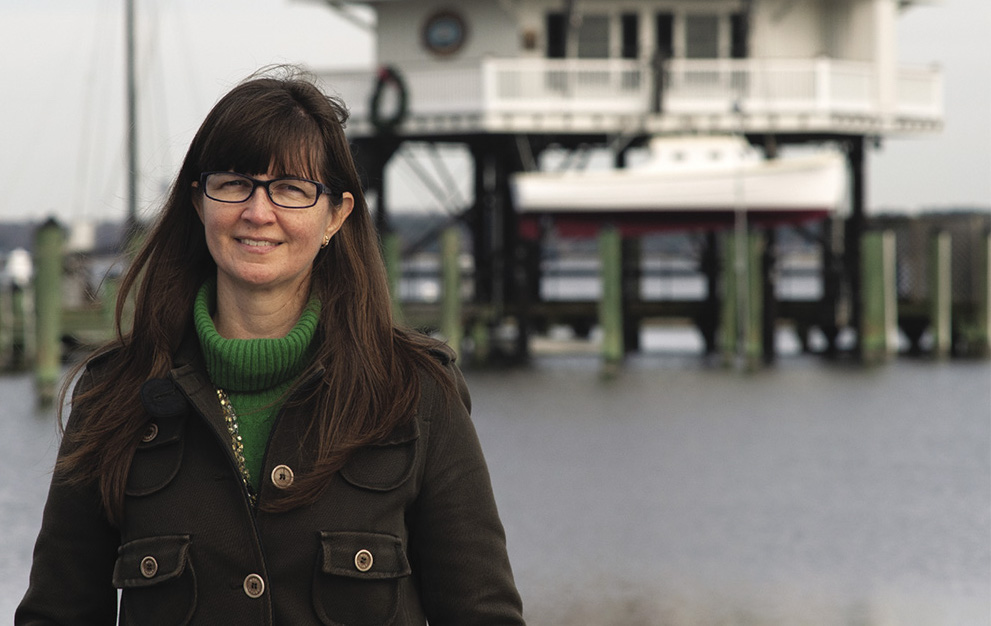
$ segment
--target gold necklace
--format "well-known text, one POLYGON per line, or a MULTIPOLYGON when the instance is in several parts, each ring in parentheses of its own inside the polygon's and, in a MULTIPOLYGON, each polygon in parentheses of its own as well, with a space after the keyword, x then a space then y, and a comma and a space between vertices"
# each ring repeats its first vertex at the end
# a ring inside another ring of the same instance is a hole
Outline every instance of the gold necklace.
POLYGON ((218 387, 216 391, 221 405, 231 440, 231 445, 235 460, 250 502, 253 506, 257 504, 257 496, 250 485, 250 473, 246 466, 243 442, 239 430, 237 416, 226 392, 218 387))

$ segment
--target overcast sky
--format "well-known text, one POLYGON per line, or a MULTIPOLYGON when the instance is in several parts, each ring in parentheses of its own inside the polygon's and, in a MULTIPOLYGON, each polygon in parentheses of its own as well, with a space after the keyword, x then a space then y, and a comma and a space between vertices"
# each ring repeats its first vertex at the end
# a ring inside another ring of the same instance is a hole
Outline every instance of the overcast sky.
MULTIPOLYGON (((77 218, 113 218, 125 215, 123 107, 123 0, 0 0, 0 73, 3 77, 0 135, 0 162, 5 192, 0 200, 0 219, 40 219, 52 214, 67 222, 77 218)), ((203 116, 222 93, 259 66, 280 62, 302 63, 316 69, 370 66, 374 55, 372 38, 318 3, 284 0, 137 0, 143 26, 139 31, 141 204, 144 215, 153 210, 203 116)), ((906 64, 939 64, 945 75, 946 128, 942 134, 918 139, 889 139, 869 160, 868 210, 916 210, 920 208, 991 207, 991 0, 946 0, 942 6, 921 6, 906 13, 899 22, 899 61, 906 64)))

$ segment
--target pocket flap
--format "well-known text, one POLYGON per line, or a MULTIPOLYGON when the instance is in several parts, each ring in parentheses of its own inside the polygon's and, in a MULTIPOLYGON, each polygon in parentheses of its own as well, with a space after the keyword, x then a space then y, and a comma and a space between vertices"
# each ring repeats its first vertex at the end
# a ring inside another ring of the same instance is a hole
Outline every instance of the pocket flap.
POLYGON ((418 423, 414 420, 402 426, 384 440, 355 450, 341 471, 342 477, 348 482, 355 486, 375 491, 386 491, 394 489, 403 484, 412 474, 416 451, 416 442, 419 437, 418 423))
POLYGON ((417 419, 410 419, 409 421, 399 426, 383 439, 371 445, 374 446, 388 446, 406 443, 416 440, 419 436, 419 428, 417 419))
POLYGON ((159 420, 150 424, 148 433, 136 451, 130 467, 124 493, 129 496, 146 496, 165 488, 179 472, 183 455, 183 435, 185 418, 171 418, 159 420))
POLYGON ((321 571, 326 574, 366 579, 386 579, 407 576, 412 572, 400 538, 387 534, 364 532, 321 532, 322 556, 321 571))
POLYGON ((112 580, 115 587, 121 589, 147 587, 180 577, 187 563, 190 543, 190 535, 166 535, 133 540, 120 546, 112 580))

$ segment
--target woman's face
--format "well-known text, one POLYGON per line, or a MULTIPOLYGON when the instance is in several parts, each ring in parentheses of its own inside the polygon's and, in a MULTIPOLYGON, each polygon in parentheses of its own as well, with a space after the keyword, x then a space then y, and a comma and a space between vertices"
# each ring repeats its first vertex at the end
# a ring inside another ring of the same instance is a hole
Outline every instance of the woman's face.
MULTIPOLYGON (((351 193, 344 191, 342 203, 335 208, 327 194, 321 194, 316 204, 308 208, 283 208, 274 204, 264 188, 257 187, 246 201, 234 203, 220 202, 207 197, 198 189, 193 190, 193 203, 204 226, 207 245, 218 269, 218 289, 230 289, 246 294, 269 291, 289 294, 298 289, 308 290, 313 261, 326 237, 332 237, 341 227, 353 208, 354 199, 351 193)), ((273 179, 272 174, 252 177, 262 181, 273 179)))

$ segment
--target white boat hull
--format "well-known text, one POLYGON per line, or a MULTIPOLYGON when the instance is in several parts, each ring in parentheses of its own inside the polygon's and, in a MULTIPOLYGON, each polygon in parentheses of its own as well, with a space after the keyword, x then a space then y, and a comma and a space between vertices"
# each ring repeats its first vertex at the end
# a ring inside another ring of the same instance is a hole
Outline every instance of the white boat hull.
MULTIPOLYGON (((803 156, 768 160, 747 152, 747 158, 716 157, 714 161, 684 163, 657 159, 639 167, 601 171, 535 172, 517 174, 513 181, 515 209, 522 214, 560 213, 578 214, 607 212, 720 212, 744 210, 750 212, 833 212, 842 208, 846 194, 846 163, 843 155, 835 150, 803 156)), ((688 140, 690 149, 711 151, 718 147, 740 156, 740 140, 728 137, 688 140)), ((652 145, 652 150, 686 145, 684 140, 662 139, 652 145)))

